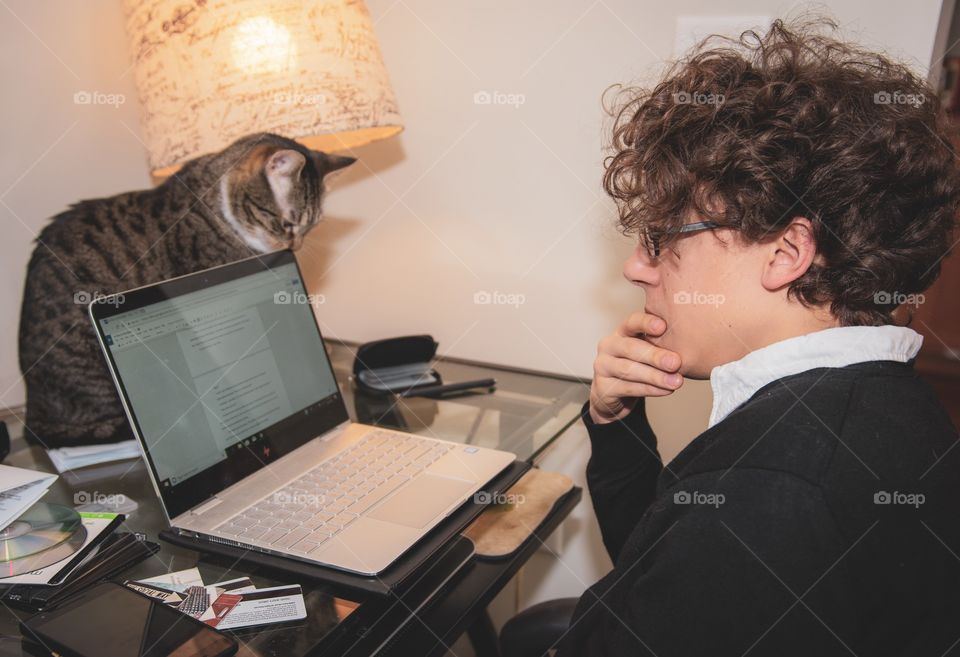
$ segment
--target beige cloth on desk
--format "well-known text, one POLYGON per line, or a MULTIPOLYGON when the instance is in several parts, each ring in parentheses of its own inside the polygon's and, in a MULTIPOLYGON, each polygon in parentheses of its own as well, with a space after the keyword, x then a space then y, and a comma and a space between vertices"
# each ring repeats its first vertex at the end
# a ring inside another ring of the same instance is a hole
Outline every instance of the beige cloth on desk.
POLYGON ((546 517, 557 500, 572 489, 573 481, 567 476, 557 473, 547 472, 534 468, 525 473, 503 496, 503 503, 491 505, 462 533, 474 542, 477 556, 504 557, 516 551, 546 517))

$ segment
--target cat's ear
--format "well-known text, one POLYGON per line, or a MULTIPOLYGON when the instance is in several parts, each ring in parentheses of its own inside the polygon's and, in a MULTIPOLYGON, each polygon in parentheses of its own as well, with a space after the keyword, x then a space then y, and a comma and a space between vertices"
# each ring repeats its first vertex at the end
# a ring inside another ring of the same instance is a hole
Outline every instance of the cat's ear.
POLYGON ((336 155, 328 154, 321 151, 313 151, 314 159, 318 170, 322 176, 344 168, 356 162, 356 158, 348 156, 336 155))
POLYGON ((267 160, 265 165, 265 169, 268 179, 293 179, 297 177, 307 161, 304 155, 295 150, 289 149, 281 149, 271 154, 267 160))
POLYGON ((281 215, 284 219, 291 217, 292 210, 291 199, 291 193, 306 162, 305 156, 296 150, 288 149, 282 149, 271 154, 267 159, 264 169, 268 182, 273 193, 275 202, 280 211, 281 215))

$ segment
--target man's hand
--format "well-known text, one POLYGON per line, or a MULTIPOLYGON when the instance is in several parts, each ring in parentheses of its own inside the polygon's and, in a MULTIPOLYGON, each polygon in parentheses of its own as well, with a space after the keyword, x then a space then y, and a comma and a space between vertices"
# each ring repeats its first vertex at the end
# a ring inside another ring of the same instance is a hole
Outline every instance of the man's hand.
POLYGON ((681 364, 680 356, 675 352, 655 346, 646 340, 644 336, 660 336, 666 329, 666 323, 660 318, 642 311, 638 311, 629 316, 614 333, 602 339, 599 344, 590 396, 590 415, 594 422, 599 424, 608 423, 625 417, 632 409, 640 397, 669 395, 682 385, 683 378, 677 371, 681 364))

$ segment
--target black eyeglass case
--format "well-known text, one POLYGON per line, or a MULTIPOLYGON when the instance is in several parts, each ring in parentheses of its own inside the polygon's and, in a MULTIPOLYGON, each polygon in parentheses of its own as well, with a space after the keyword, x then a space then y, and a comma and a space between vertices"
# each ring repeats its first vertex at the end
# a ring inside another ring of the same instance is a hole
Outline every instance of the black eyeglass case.
POLYGON ((380 340, 366 343, 358 348, 353 367, 354 383, 359 390, 376 395, 384 395, 398 393, 422 387, 442 384, 441 375, 431 366, 439 344, 429 335, 413 335, 380 340))

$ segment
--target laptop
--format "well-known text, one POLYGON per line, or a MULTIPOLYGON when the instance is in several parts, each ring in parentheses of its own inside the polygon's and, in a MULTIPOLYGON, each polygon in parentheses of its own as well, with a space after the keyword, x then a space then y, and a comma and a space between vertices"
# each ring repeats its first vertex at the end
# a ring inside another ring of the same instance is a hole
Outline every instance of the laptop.
POLYGON ((292 251, 279 251, 91 301, 89 313, 125 410, 142 451, 152 481, 174 534, 269 553, 366 575, 380 573, 516 459, 509 453, 350 422, 304 282, 292 251))

